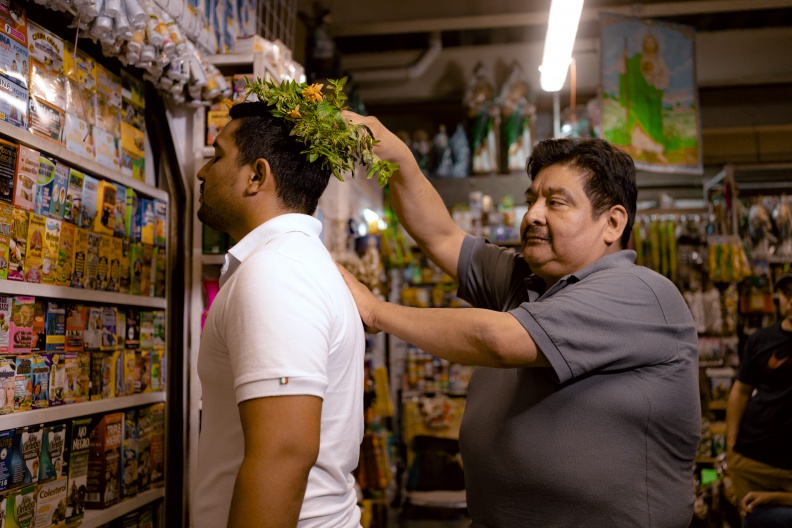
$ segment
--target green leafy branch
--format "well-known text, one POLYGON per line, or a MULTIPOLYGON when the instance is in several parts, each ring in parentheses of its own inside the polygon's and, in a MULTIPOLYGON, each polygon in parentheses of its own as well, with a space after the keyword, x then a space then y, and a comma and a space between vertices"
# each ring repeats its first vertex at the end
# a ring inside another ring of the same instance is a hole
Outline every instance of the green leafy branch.
POLYGON ((256 95, 260 101, 270 106, 272 115, 285 120, 291 127, 290 134, 307 147, 302 151, 312 163, 320 160, 322 168, 330 170, 338 180, 344 181, 343 172, 354 175, 356 162, 367 167, 366 179, 372 179, 375 175, 380 186, 384 187, 399 165, 382 159, 372 151, 377 141, 367 126, 350 122, 340 112, 346 108, 347 97, 343 90, 347 77, 337 80, 328 80, 329 92, 323 92, 321 83, 310 85, 293 81, 283 81, 279 86, 270 81, 258 78, 253 83, 246 79, 246 93, 256 95))

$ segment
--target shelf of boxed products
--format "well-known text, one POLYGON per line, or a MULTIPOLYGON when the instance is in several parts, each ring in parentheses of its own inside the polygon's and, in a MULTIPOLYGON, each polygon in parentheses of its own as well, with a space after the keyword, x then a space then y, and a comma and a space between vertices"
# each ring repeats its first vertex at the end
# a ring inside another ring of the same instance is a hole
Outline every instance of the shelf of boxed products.
POLYGON ((159 499, 164 498, 164 488, 155 488, 138 494, 115 505, 103 510, 86 510, 84 517, 81 523, 77 525, 81 528, 97 528, 118 518, 159 499))
POLYGON ((0 285, 0 293, 4 294, 54 298, 78 301, 85 301, 110 304, 136 306, 165 309, 168 301, 164 298, 142 296, 68 287, 7 280, 1 280, 0 285))
POLYGON ((83 416, 105 413, 150 404, 166 402, 166 392, 151 392, 114 398, 101 399, 101 400, 60 405, 53 407, 37 409, 4 415, 0 415, 0 430, 7 430, 15 428, 65 420, 83 416))
POLYGON ((35 135, 24 129, 16 127, 0 120, 0 135, 12 139, 20 144, 43 152, 60 159, 76 168, 134 189, 146 195, 168 203, 169 197, 168 192, 136 179, 121 174, 99 163, 79 155, 54 142, 35 135))

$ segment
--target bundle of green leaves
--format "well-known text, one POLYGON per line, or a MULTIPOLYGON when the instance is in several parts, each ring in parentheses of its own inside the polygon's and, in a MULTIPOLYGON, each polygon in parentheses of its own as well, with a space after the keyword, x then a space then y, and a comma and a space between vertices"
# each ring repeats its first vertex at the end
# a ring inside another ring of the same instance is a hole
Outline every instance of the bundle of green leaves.
POLYGON ((309 162, 320 161, 323 168, 330 170, 337 179, 344 181, 343 173, 349 173, 354 177, 356 162, 367 167, 366 179, 376 176, 380 186, 384 187, 393 173, 400 168, 398 164, 380 159, 373 151, 373 147, 378 141, 373 136, 370 129, 362 124, 352 123, 340 113, 347 109, 345 103, 347 97, 343 90, 347 77, 337 80, 328 80, 329 91, 323 94, 323 84, 297 83, 293 81, 284 81, 279 85, 267 80, 259 78, 252 82, 247 80, 246 94, 255 94, 259 100, 270 106, 272 115, 283 119, 291 125, 291 134, 307 147, 301 152, 307 155, 309 162))

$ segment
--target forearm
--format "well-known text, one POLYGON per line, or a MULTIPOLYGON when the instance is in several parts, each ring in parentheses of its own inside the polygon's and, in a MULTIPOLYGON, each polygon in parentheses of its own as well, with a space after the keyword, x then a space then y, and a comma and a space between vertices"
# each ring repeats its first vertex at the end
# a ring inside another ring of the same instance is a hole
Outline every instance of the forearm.
POLYGON ((391 179, 389 183, 394 210, 400 222, 416 241, 424 253, 457 281, 458 250, 465 233, 455 224, 439 194, 423 174, 415 163, 412 161, 408 163, 402 162, 401 168, 391 179), (446 248, 453 245, 451 249, 446 248))
POLYGON ((475 308, 457 309, 429 309, 407 307, 385 302, 378 304, 374 313, 374 325, 381 330, 396 336, 435 356, 461 364, 500 368, 536 366, 550 366, 538 349, 531 337, 511 314, 475 308))
POLYGON ((775 505, 786 506, 792 506, 792 492, 768 492, 768 498, 767 503, 775 505))
POLYGON ((304 497, 310 466, 296 458, 286 456, 255 459, 248 457, 244 459, 236 478, 228 523, 228 527, 241 528, 283 528, 296 526, 304 497))
POLYGON ((731 452, 736 442, 741 421, 750 398, 750 393, 746 394, 742 384, 738 381, 736 381, 730 392, 727 407, 726 419, 727 429, 726 442, 727 452, 731 452))

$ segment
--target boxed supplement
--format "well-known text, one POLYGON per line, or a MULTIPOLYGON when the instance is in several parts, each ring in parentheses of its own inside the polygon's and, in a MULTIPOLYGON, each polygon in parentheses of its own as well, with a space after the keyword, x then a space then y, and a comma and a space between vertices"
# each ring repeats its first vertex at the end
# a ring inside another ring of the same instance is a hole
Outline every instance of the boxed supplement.
POLYGON ((125 414, 122 412, 106 414, 94 422, 94 426, 90 438, 90 445, 86 505, 87 509, 104 509, 118 502, 120 498, 121 488, 121 456, 123 445, 125 414))

